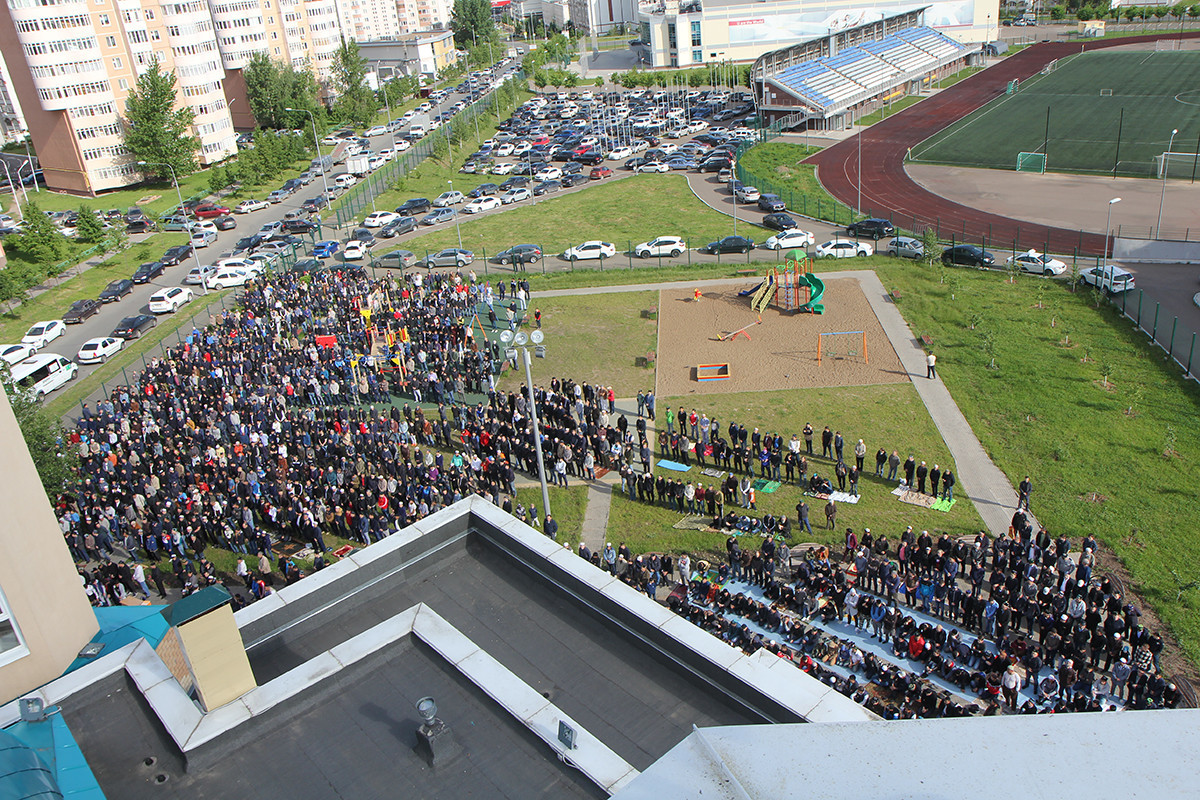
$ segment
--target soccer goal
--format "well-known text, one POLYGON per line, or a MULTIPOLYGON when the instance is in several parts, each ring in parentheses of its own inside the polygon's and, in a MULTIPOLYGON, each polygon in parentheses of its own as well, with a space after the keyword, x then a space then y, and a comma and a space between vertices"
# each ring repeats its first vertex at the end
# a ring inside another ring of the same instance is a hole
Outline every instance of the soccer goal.
POLYGON ((818 333, 817 361, 819 366, 824 358, 861 358, 864 363, 869 364, 865 331, 836 332, 818 333))
POLYGON ((1044 173, 1046 168, 1046 155, 1042 153, 1032 152, 1019 152, 1016 163, 1016 171, 1020 171, 1044 173))
POLYGON ((1113 90, 1110 88, 1103 88, 1099 90, 1099 95, 1102 97, 1111 97, 1113 94, 1113 90))
POLYGON ((1057 67, 1058 63, 1058 59, 1054 59, 1046 64, 1041 71, 1041 74, 1049 74, 1055 71, 1057 67))
POLYGON ((1175 152, 1164 152, 1155 158, 1156 166, 1156 174, 1159 179, 1168 178, 1193 178, 1200 174, 1196 169, 1200 163, 1200 157, 1197 153, 1175 152))
POLYGON ((1155 52, 1172 51, 1178 50, 1179 40, 1175 39, 1160 39, 1155 41, 1155 52))

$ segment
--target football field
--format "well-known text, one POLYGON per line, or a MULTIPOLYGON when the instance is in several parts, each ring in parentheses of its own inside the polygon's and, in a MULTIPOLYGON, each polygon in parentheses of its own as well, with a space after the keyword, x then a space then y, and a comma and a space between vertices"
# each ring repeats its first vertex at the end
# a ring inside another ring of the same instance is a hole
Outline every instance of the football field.
POLYGON ((1100 51, 1062 58, 1050 72, 1037 75, 1021 83, 1014 94, 1004 94, 912 148, 909 155, 912 161, 1015 170, 1020 152, 1044 154, 1046 171, 1114 174, 1135 177, 1158 177, 1160 156, 1169 148, 1173 130, 1177 130, 1168 163, 1171 177, 1200 177, 1200 99, 1200 51, 1100 51))

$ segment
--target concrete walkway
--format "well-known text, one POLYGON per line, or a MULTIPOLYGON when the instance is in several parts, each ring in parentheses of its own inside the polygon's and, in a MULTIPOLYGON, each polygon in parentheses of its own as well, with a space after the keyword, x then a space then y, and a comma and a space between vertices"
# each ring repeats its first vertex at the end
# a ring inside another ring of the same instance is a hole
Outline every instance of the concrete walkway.
MULTIPOLYGON (((999 536, 1007 533, 1018 497, 1011 481, 990 459, 948 390, 940 379, 926 379, 925 351, 893 303, 875 272, 868 270, 844 270, 820 273, 823 279, 851 278, 857 280, 955 461, 959 492, 971 500, 992 535, 999 536)), ((604 546, 612 487, 593 485, 589 491, 584 523, 583 540, 593 549, 604 546)), ((668 283, 655 283, 537 292, 544 297, 657 290, 677 285, 712 287, 746 283, 751 278, 736 278, 668 283)), ((618 401, 618 410, 631 417, 637 415, 634 400, 618 401)), ((653 425, 648 422, 648 434, 653 425)))

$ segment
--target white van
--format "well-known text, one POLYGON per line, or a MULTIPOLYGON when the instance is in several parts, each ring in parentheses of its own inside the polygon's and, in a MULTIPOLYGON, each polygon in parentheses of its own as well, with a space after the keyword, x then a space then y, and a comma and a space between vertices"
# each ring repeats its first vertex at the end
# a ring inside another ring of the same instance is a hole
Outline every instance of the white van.
POLYGON ((358 181, 354 175, 346 174, 341 174, 336 177, 334 182, 337 188, 342 189, 347 189, 353 186, 358 181))
POLYGON ((413 124, 409 126, 409 132, 410 136, 419 138, 425 136, 427 132, 425 126, 421 124, 413 124))
POLYGON ((76 377, 78 373, 78 365, 63 356, 52 353, 43 353, 31 357, 11 367, 11 383, 18 388, 29 392, 35 397, 40 398, 57 389, 76 377))

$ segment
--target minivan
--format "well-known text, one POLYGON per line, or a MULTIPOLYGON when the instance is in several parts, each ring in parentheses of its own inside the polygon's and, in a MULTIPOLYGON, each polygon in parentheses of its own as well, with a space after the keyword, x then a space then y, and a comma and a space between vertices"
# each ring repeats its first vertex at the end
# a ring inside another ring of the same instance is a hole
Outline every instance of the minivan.
POLYGON ((62 356, 54 353, 45 353, 32 356, 10 368, 11 383, 18 388, 29 392, 35 397, 40 399, 76 377, 78 373, 78 365, 62 356))
POLYGON ((347 189, 353 186, 357 181, 355 176, 348 174, 341 174, 336 177, 334 181, 337 188, 342 189, 347 189))
POLYGON ((414 124, 409 126, 409 132, 410 136, 421 138, 426 135, 426 128, 420 124, 414 124))

